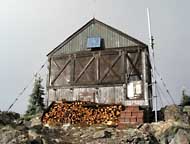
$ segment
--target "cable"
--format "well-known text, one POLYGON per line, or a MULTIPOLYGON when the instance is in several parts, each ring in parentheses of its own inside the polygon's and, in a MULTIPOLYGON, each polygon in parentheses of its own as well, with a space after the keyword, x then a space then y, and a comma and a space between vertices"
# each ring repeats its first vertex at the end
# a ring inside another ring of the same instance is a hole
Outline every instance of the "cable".
POLYGON ((162 100, 161 95, 159 91, 157 85, 156 88, 156 92, 159 96, 160 101, 162 108, 164 105, 164 104, 162 100))
POLYGON ((155 69, 155 71, 160 78, 161 81, 166 90, 166 91, 170 97, 171 101, 172 99, 173 104, 175 104, 175 102, 168 88, 167 87, 165 82, 159 73, 157 69, 155 69))
POLYGON ((46 65, 47 61, 47 59, 45 62, 35 74, 29 82, 18 95, 13 102, 9 107, 7 111, 7 112, 10 111, 10 110, 18 100, 20 96, 24 95, 23 94, 33 81, 44 67, 46 65))
MULTIPOLYGON (((160 91, 162 95, 165 95, 160 86, 158 84, 157 86, 160 91)), ((164 100, 166 100, 169 105, 170 103, 167 98, 166 96, 166 99, 164 100)))
POLYGON ((92 6, 93 8, 93 18, 97 17, 96 16, 96 0, 93 0, 93 2, 94 2, 92 6))
MULTIPOLYGON (((160 77, 159 78, 162 83, 162 84, 166 90, 166 92, 170 98, 173 104, 175 104, 175 102, 169 90, 166 85, 166 84, 161 76, 158 71, 155 65, 155 70, 156 74, 160 77)), ((151 72, 151 76, 155 81, 156 79, 156 78, 151 72)), ((163 95, 165 95, 160 86, 159 88, 163 95)), ((166 99, 168 104, 170 104, 168 100, 169 99, 166 99)), ((156 84, 155 83, 155 85, 156 85, 156 84)))

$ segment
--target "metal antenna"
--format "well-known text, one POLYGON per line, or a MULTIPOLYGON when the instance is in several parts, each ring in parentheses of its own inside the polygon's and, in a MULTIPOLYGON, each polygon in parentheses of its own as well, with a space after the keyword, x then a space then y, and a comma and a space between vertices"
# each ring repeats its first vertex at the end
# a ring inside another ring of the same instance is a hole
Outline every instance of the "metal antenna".
POLYGON ((149 8, 147 8, 147 13, 148 23, 149 37, 149 44, 152 49, 152 57, 153 63, 152 61, 153 65, 152 71, 153 73, 153 78, 154 76, 153 81, 153 95, 155 102, 154 108, 155 110, 155 122, 156 122, 158 121, 157 116, 157 102, 156 87, 156 80, 155 69, 155 65, 154 50, 154 40, 153 36, 151 32, 151 24, 150 17, 149 8))
POLYGON ((96 0, 93 0, 93 18, 95 18, 96 5, 96 0))

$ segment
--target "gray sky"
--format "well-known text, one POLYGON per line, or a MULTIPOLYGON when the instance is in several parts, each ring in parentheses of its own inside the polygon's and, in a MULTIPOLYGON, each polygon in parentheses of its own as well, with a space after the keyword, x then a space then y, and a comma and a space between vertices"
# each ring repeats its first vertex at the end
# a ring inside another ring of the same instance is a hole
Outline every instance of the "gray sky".
MULTIPOLYGON (((99 20, 108 24, 148 44, 148 34, 146 8, 149 7, 151 12, 152 32, 155 38, 155 46, 156 64, 159 71, 166 82, 168 87, 176 101, 178 103, 181 97, 181 91, 184 86, 189 92, 190 88, 190 68, 188 64, 190 61, 190 52, 188 43, 190 36, 190 29, 189 31, 190 21, 189 17, 190 9, 189 10, 190 0, 116 0, 46 0, 0 0, 0 63, 1 69, 0 82, 0 89, 1 93, 0 98, 0 110, 6 110, 18 94, 28 83, 34 74, 44 62, 47 59, 46 54, 49 52, 94 16, 99 20)), ((15 105, 12 110, 23 113, 26 109, 28 96, 31 92, 31 86, 15 105)), ((44 69, 42 76, 46 74, 44 69)), ((168 99, 165 95, 164 99, 168 99)))

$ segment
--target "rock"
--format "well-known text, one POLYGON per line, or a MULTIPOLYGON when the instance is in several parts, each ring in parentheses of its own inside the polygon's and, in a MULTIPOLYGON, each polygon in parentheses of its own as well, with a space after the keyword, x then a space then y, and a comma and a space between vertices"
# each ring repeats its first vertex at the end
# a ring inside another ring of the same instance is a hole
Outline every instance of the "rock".
POLYGON ((69 128, 71 124, 69 123, 65 124, 63 124, 62 127, 62 129, 66 130, 65 131, 69 128))
POLYGON ((145 134, 143 131, 136 129, 129 128, 131 129, 127 129, 126 131, 121 131, 119 135, 120 135, 119 143, 138 144, 158 144, 158 142, 156 138, 150 133, 146 132, 145 134))
POLYGON ((29 121, 24 121, 24 126, 28 128, 32 127, 31 126, 31 123, 33 122, 29 121))
POLYGON ((85 134, 81 135, 81 138, 85 138, 90 136, 88 135, 91 135, 91 133, 83 133, 85 134))
POLYGON ((60 143, 60 140, 58 139, 54 139, 56 143, 60 143))
POLYGON ((184 106, 183 111, 184 112, 188 113, 189 116, 190 114, 190 106, 184 106))
POLYGON ((78 137, 82 135, 82 132, 80 131, 78 131, 74 133, 73 134, 74 137, 78 137))
POLYGON ((12 140, 7 143, 8 144, 22 144, 27 143, 28 139, 26 135, 24 134, 20 135, 19 136, 12 139, 12 140))
POLYGON ((190 128, 189 126, 178 123, 173 123, 173 125, 169 127, 158 137, 157 138, 161 143, 166 144, 164 143, 178 144, 179 140, 180 141, 182 142, 184 138, 184 141, 187 141, 187 137, 189 141, 190 135, 190 128))
POLYGON ((28 129, 28 134, 30 139, 36 139, 41 136, 35 131, 37 130, 34 129, 30 129, 29 131, 28 129))
POLYGON ((49 144, 56 143, 54 144, 63 143, 68 143, 66 144, 75 143, 86 143, 91 144, 108 143, 113 144, 111 143, 126 144, 159 144, 157 143, 166 144, 164 143, 173 144, 185 144, 190 143, 190 125, 181 121, 176 121, 173 119, 168 119, 166 122, 162 121, 155 123, 147 123, 143 124, 136 129, 134 128, 119 129, 102 125, 95 125, 87 127, 88 126, 75 125, 65 124, 61 126, 49 127, 45 127, 41 125, 40 118, 34 117, 29 121, 25 121, 17 124, 13 126, 11 125, 5 125, 0 128, 0 144, 18 144, 26 143, 31 144, 49 144))
POLYGON ((42 144, 48 144, 47 140, 43 138, 42 139, 42 144))
POLYGON ((11 124, 15 124, 18 119, 20 118, 20 114, 13 112, 0 112, 0 124, 4 125, 11 124))
POLYGON ((38 139, 31 140, 27 143, 34 144, 43 144, 43 140, 42 142, 41 138, 36 138, 38 139))
POLYGON ((92 137, 95 132, 95 131, 99 130, 99 127, 95 127, 98 129, 94 129, 96 128, 91 126, 89 127, 88 127, 84 129, 81 128, 83 134, 81 136, 82 139, 88 139, 89 137, 93 138, 92 137))
POLYGON ((188 113, 184 113, 182 117, 184 123, 189 124, 190 124, 190 115, 188 113))
POLYGON ((41 114, 39 114, 35 115, 30 121, 31 123, 31 127, 38 125, 41 125, 41 114))
POLYGON ((188 132, 182 129, 179 129, 174 137, 170 143, 171 144, 189 144, 190 142, 190 133, 186 133, 188 132))
POLYGON ((94 133, 93 136, 94 139, 101 138, 111 138, 112 134, 113 136, 112 132, 113 134, 113 129, 111 128, 104 128, 103 130, 99 130, 94 133))
POLYGON ((183 121, 188 124, 190 124, 190 106, 184 106, 183 111, 184 115, 183 113, 183 121))
POLYGON ((171 106, 166 106, 165 110, 164 111, 164 117, 165 121, 170 120, 178 121, 181 120, 183 113, 181 111, 180 107, 176 105, 169 105, 171 106))
POLYGON ((112 133, 114 132, 114 129, 112 128, 105 128, 105 131, 112 133))
POLYGON ((13 127, 7 126, 1 129, 0 130, 0 143, 3 144, 7 144, 11 142, 12 141, 18 141, 19 136, 22 135, 22 132, 19 131, 12 128, 13 127))
POLYGON ((174 136, 176 132, 176 130, 178 126, 178 125, 182 125, 178 122, 178 123, 174 121, 170 120, 169 120, 165 122, 163 122, 163 121, 155 123, 146 123, 139 129, 143 134, 148 135, 149 138, 150 136, 152 140, 153 136, 157 141, 161 141, 163 143, 170 141, 171 141, 171 140, 174 136))
POLYGON ((103 138, 105 135, 105 131, 104 130, 100 130, 100 131, 95 132, 93 136, 94 139, 101 138, 103 138))

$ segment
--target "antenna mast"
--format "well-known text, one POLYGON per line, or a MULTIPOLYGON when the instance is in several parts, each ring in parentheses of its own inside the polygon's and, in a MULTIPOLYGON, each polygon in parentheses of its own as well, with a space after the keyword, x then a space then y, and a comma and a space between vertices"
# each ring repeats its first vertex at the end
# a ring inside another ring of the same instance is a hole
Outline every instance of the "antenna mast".
POLYGON ((94 19, 96 15, 95 11, 96 13, 96 0, 93 0, 93 6, 92 4, 93 10, 93 17, 94 19))
POLYGON ((153 97, 155 100, 155 104, 154 102, 155 106, 154 104, 155 116, 155 122, 156 122, 158 121, 157 116, 157 102, 156 87, 156 80, 155 69, 155 65, 154 50, 154 40, 153 36, 151 32, 151 24, 150 17, 149 8, 147 8, 147 13, 148 23, 149 37, 149 44, 152 49, 152 57, 153 63, 152 61, 153 66, 152 70, 153 76, 153 97))

